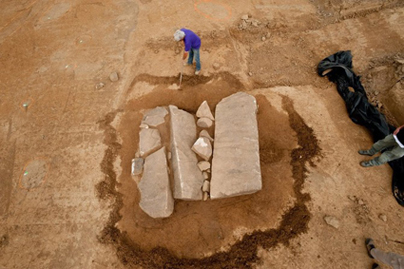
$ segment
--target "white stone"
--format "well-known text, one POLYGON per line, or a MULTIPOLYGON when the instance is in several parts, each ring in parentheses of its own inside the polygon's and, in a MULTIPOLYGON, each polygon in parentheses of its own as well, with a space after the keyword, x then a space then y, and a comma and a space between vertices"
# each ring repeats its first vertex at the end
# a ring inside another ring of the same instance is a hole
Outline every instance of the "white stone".
POLYGON ((131 174, 135 176, 139 175, 141 174, 143 170, 143 166, 144 162, 143 158, 136 158, 132 159, 132 161, 131 174))
POLYGON ((209 197, 209 193, 205 192, 203 192, 203 201, 207 201, 209 197))
POLYGON ((239 92, 221 100, 216 107, 215 145, 212 162, 211 189, 211 199, 223 198, 254 193, 262 189, 262 182, 260 165, 259 146, 258 128, 256 115, 257 107, 256 101, 254 97, 243 92, 239 92))
POLYGON ((212 143, 214 140, 209 134, 206 130, 202 130, 199 135, 199 137, 203 137, 208 138, 212 143))
POLYGON ((143 211, 153 218, 165 218, 170 216, 174 209, 174 201, 170 187, 169 177, 167 172, 168 168, 166 158, 165 149, 163 148, 145 158, 144 172, 141 180, 138 186, 141 196, 139 205, 143 211))
POLYGON ((207 118, 200 118, 199 120, 198 118, 197 124, 199 127, 204 128, 209 128, 213 125, 213 121, 211 119, 207 118))
POLYGON ((149 110, 148 111, 144 113, 144 118, 143 116, 142 124, 146 124, 153 127, 156 127, 161 124, 165 122, 165 117, 168 113, 167 109, 163 107, 156 107, 156 108, 149 110))
POLYGON ((210 190, 210 182, 207 180, 205 180, 203 184, 202 190, 204 191, 202 192, 209 192, 210 190))
POLYGON ((109 79, 113 82, 115 82, 119 80, 119 76, 118 76, 117 72, 114 72, 110 74, 109 79))
POLYGON ((246 20, 249 19, 249 15, 247 14, 243 15, 241 17, 242 20, 246 20))
POLYGON ((205 180, 208 180, 209 178, 209 174, 205 171, 203 171, 203 176, 205 180))
POLYGON ((385 222, 387 221, 387 216, 383 214, 379 214, 379 218, 385 222))
POLYGON ((97 91, 98 90, 104 87, 106 85, 102 82, 98 83, 95 87, 97 91))
POLYGON ((199 137, 192 147, 192 150, 201 157, 205 160, 208 161, 212 155, 212 146, 209 139, 204 137, 199 137))
POLYGON ((201 189, 204 179, 202 174, 197 165, 198 161, 196 155, 191 148, 196 138, 196 128, 194 116, 189 113, 174 106, 170 105, 169 107, 171 123, 171 138, 172 168, 174 176, 174 199, 193 200, 202 200, 202 193, 201 189))
POLYGON ((338 219, 336 217, 332 216, 330 216, 326 215, 324 218, 325 222, 329 225, 337 229, 338 229, 340 224, 338 219))
POLYGON ((161 147, 161 139, 159 131, 156 129, 147 128, 149 129, 141 129, 140 134, 139 146, 140 156, 144 156, 153 152, 161 147))
POLYGON ((199 107, 196 113, 196 116, 199 118, 207 118, 213 121, 214 121, 214 118, 212 114, 209 106, 207 102, 208 101, 203 101, 201 105, 199 107))
POLYGON ((199 169, 202 171, 204 171, 210 169, 210 163, 207 161, 200 161, 202 162, 198 162, 198 165, 197 163, 199 169))

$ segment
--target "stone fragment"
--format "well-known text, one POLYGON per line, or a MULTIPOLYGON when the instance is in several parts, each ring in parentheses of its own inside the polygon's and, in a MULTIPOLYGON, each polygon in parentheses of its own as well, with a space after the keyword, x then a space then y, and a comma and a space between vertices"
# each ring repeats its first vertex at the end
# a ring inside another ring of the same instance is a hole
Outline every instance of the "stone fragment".
POLYGON ((204 191, 202 192, 209 192, 210 190, 210 182, 207 180, 205 180, 203 184, 202 190, 204 191))
POLYGON ((337 229, 338 229, 340 224, 338 219, 336 217, 327 215, 324 218, 325 222, 329 225, 337 229))
POLYGON ((264 41, 266 40, 266 37, 264 36, 262 36, 261 40, 264 41))
POLYGON ((207 192, 203 192, 203 201, 207 201, 209 197, 209 193, 207 192))
POLYGON ((210 163, 207 161, 200 161, 202 162, 198 162, 198 165, 197 163, 199 169, 202 171, 208 170, 210 167, 210 163))
POLYGON ((220 68, 220 64, 215 62, 216 63, 212 63, 214 64, 212 65, 215 70, 218 70, 220 68))
POLYGON ((249 15, 247 14, 243 15, 241 17, 242 20, 246 20, 249 19, 249 15))
POLYGON ((198 162, 196 154, 192 150, 191 148, 196 138, 196 128, 194 116, 189 113, 174 106, 170 105, 169 107, 171 123, 171 147, 172 159, 171 159, 174 178, 174 198, 186 200, 202 200, 202 194, 201 187, 204 180, 202 173, 198 168, 197 164, 198 162))
POLYGON ((212 143, 214 140, 209 134, 206 130, 202 130, 199 135, 199 137, 203 137, 208 138, 212 143))
POLYGON ((243 92, 239 92, 221 100, 216 107, 215 148, 213 155, 212 165, 211 188, 211 199, 223 198, 254 193, 262 189, 262 183, 260 165, 259 147, 258 128, 256 115, 257 107, 256 101, 254 97, 243 92))
POLYGON ((148 154, 160 148, 161 146, 161 139, 159 131, 156 129, 147 128, 149 129, 141 129, 140 133, 140 137, 139 146, 140 156, 143 156, 148 154))
POLYGON ((167 155, 168 160, 171 160, 172 157, 171 152, 168 152, 167 155))
POLYGON ((174 209, 174 201, 170 187, 170 183, 167 170, 168 168, 166 158, 165 149, 161 147, 161 149, 147 157, 145 161, 143 176, 138 186, 141 196, 139 205, 143 211, 153 218, 165 218, 170 216, 174 209))
POLYGON ((106 85, 102 82, 98 83, 95 87, 97 91, 98 90, 104 87, 106 85))
POLYGON ((142 125, 141 123, 139 127, 142 129, 147 129, 150 127, 146 124, 142 123, 142 125))
POLYGON ((146 124, 153 127, 156 127, 161 124, 165 122, 165 117, 168 113, 167 109, 163 107, 156 107, 156 108, 149 110, 148 111, 144 113, 144 118, 143 116, 142 124, 146 124))
POLYGON ((196 113, 196 116, 199 118, 207 118, 213 121, 214 121, 214 118, 212 114, 208 104, 207 101, 203 101, 201 105, 199 107, 196 113))
POLYGON ((248 75, 251 76, 254 74, 251 72, 249 72, 248 75))
POLYGON ((209 139, 204 137, 199 137, 192 147, 192 150, 201 157, 205 160, 208 161, 210 158, 212 154, 212 147, 209 139))
POLYGON ((199 120, 198 118, 197 124, 199 127, 204 128, 210 128, 213 124, 212 120, 208 118, 200 118, 199 120))
POLYGON ((119 80, 119 76, 118 76, 117 72, 114 72, 110 74, 109 79, 113 82, 115 82, 119 80))
POLYGON ((143 170, 143 166, 144 162, 143 158, 135 158, 133 159, 132 160, 132 167, 131 171, 132 175, 136 176, 141 174, 143 170))
POLYGON ((202 172, 202 173, 205 180, 209 179, 209 174, 205 171, 202 172))
POLYGON ((382 221, 386 222, 387 220, 387 216, 383 214, 380 214, 379 217, 382 221))

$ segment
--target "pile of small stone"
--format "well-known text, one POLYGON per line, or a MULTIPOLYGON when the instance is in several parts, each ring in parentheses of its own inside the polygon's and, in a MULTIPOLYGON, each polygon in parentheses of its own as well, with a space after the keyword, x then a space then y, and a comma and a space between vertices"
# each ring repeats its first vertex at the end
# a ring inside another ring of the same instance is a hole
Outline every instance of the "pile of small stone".
POLYGON ((257 26, 261 25, 261 22, 255 19, 252 19, 252 16, 247 14, 246 14, 242 16, 241 17, 241 22, 238 27, 241 30, 245 30, 250 26, 259 27, 257 26))

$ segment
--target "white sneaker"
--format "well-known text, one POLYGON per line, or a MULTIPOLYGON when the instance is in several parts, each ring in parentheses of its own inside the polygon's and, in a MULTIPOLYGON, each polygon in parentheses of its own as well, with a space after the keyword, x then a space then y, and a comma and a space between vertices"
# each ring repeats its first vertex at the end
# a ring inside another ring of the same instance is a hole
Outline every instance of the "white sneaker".
POLYGON ((196 72, 195 70, 195 75, 199 75, 200 71, 201 70, 197 70, 196 72))

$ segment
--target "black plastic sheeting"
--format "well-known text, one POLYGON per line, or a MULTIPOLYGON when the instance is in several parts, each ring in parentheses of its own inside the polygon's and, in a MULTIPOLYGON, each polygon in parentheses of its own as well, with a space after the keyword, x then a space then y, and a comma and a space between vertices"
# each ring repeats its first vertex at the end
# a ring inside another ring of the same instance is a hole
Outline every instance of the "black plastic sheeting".
MULTIPOLYGON (((394 131, 396 128, 388 124, 385 116, 381 113, 368 101, 365 90, 360 81, 360 76, 357 76, 352 70, 352 55, 350 51, 340 51, 324 59, 318 64, 317 71, 320 76, 327 76, 330 81, 336 84, 338 92, 345 102, 349 116, 354 123, 365 126, 371 133, 375 142, 383 138, 394 131)), ((393 195, 401 206, 404 206, 404 157, 388 163, 393 170, 392 189, 393 195)))

